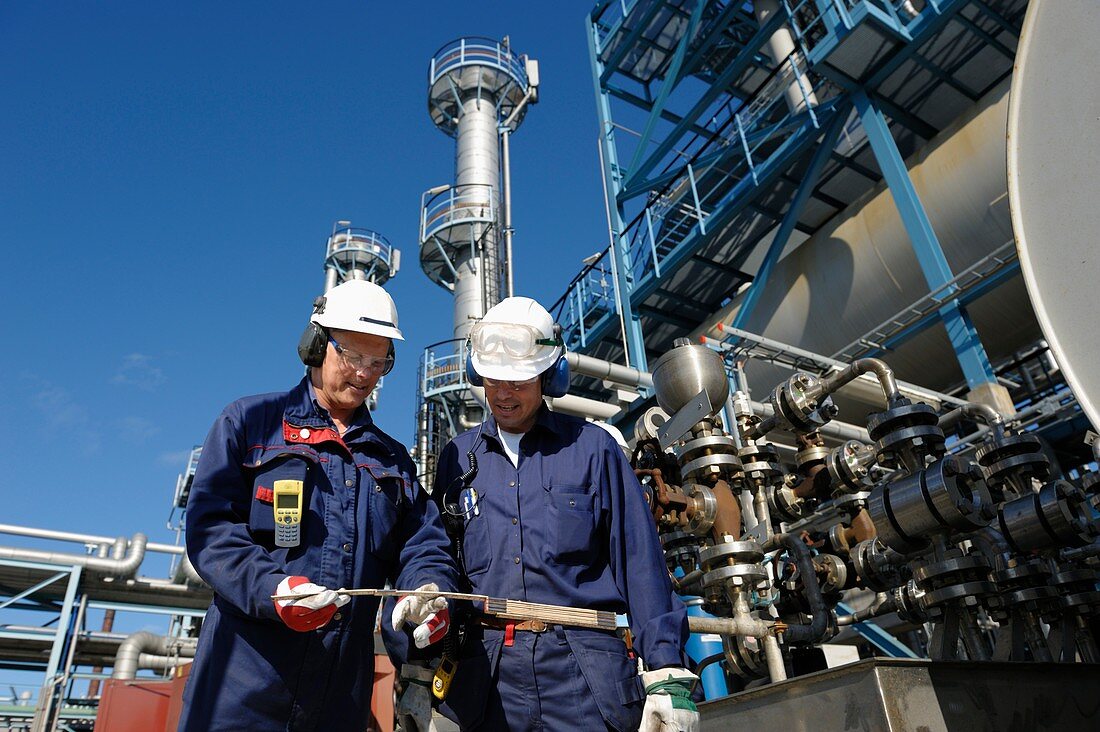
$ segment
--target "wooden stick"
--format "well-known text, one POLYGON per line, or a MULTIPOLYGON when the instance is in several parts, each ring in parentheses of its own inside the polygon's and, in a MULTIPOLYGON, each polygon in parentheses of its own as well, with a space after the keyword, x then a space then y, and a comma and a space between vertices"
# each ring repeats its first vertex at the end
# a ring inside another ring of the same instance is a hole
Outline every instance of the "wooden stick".
MULTIPOLYGON (((614 631, 617 627, 616 613, 609 611, 599 611, 588 609, 496 598, 475 594, 426 590, 346 589, 340 588, 335 593, 348 596, 410 596, 440 597, 483 603, 483 612, 510 620, 540 620, 547 623, 614 631)), ((272 600, 289 600, 310 597, 320 592, 299 594, 273 595, 272 600)))

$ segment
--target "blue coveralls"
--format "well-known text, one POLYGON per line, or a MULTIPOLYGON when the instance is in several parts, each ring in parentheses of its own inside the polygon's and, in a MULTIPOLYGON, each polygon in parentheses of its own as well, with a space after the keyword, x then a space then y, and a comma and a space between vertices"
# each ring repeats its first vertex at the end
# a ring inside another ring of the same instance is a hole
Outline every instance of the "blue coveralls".
POLYGON ((217 419, 205 442, 188 500, 186 535, 188 555, 199 573, 216 592, 204 621, 185 694, 179 730, 311 730, 363 732, 369 720, 374 661, 373 635, 378 599, 354 596, 324 628, 300 634, 281 623, 270 598, 283 578, 296 574, 329 588, 381 588, 387 580, 404 589, 435 581, 443 589, 454 589, 457 576, 437 507, 416 482, 414 465, 403 446, 382 432, 362 407, 342 439, 316 398, 308 377, 289 392, 247 397, 229 405, 217 419), (275 548, 271 487, 277 479, 304 480, 303 515, 300 547, 275 548))
MULTIPOLYGON (((467 453, 473 446, 478 470, 471 483, 478 495, 477 512, 465 525, 463 563, 474 593, 504 598, 628 613, 636 648, 650 668, 686 665, 683 649, 688 633, 685 608, 672 591, 658 537, 640 485, 617 443, 601 428, 574 417, 551 412, 543 406, 534 427, 522 437, 517 469, 501 448, 494 418, 454 439, 441 453, 433 496, 436 500, 469 469, 467 453)), ((499 628, 479 628, 463 648, 454 683, 443 711, 467 729, 518 730, 635 730, 640 722, 644 694, 635 663, 628 658, 623 642, 611 632, 556 626, 547 633, 515 632, 510 646, 499 628)))

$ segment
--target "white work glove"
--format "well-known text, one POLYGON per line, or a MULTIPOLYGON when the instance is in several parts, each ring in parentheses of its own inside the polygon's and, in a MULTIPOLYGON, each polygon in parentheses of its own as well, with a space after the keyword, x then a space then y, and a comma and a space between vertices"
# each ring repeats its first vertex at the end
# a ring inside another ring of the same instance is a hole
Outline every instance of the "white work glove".
MULTIPOLYGON (((399 630, 406 621, 417 625, 412 634, 414 643, 417 648, 423 648, 443 638, 449 626, 449 610, 446 598, 438 596, 434 597, 427 595, 409 595, 399 599, 392 612, 391 625, 394 630, 399 630)), ((416 591, 429 592, 438 592, 439 588, 434 582, 420 586, 416 591)))
POLYGON ((432 718, 431 693, 429 689, 434 673, 432 669, 408 664, 403 664, 400 675, 405 688, 398 703, 397 713, 403 732, 437 732, 432 718))
POLYGON ((691 696, 691 691, 698 679, 694 673, 682 668, 665 668, 659 670, 646 672, 641 675, 647 693, 639 732, 699 732, 699 712, 691 696))
POLYGON ((275 601, 276 611, 281 620, 290 628, 301 633, 322 627, 330 621, 338 608, 349 602, 349 597, 310 582, 305 576, 291 576, 282 580, 277 587, 275 595, 304 595, 300 598, 279 600, 275 601))

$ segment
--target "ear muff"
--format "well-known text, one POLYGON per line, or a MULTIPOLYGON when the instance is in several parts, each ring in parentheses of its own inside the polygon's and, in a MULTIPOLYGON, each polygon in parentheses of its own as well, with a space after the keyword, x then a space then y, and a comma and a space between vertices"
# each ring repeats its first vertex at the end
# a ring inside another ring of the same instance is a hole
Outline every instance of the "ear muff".
POLYGON ((569 389, 570 371, 568 362, 563 352, 559 358, 542 376, 542 391, 544 396, 554 398, 565 396, 569 389))
POLYGON ((476 371, 473 366, 471 352, 467 345, 465 364, 465 371, 467 382, 471 385, 477 387, 483 386, 483 379, 476 371))
POLYGON ((324 328, 316 323, 310 322, 301 336, 297 349, 299 357, 306 366, 313 367, 319 367, 323 363, 328 343, 328 335, 324 328))
POLYGON ((388 351, 387 358, 391 359, 389 365, 385 370, 382 375, 383 376, 387 375, 394 367, 396 360, 394 344, 391 338, 388 351))

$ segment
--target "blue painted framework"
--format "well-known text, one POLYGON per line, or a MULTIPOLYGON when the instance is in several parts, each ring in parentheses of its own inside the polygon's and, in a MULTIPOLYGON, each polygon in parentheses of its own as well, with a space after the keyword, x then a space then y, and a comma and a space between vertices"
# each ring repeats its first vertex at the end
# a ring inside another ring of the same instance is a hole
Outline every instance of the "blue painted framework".
MULTIPOLYGON (((647 368, 640 312, 664 322, 678 322, 677 314, 657 311, 646 301, 755 199, 756 195, 812 150, 814 158, 800 186, 782 213, 771 247, 742 308, 738 323, 744 323, 766 283, 768 274, 795 229, 803 205, 813 192, 820 166, 830 158, 836 137, 850 110, 855 107, 879 167, 891 191, 929 287, 934 291, 953 277, 882 112, 896 118, 907 113, 875 95, 877 86, 972 0, 941 0, 925 3, 917 17, 905 18, 888 3, 858 0, 843 4, 829 0, 782 0, 778 11, 740 46, 682 117, 668 110, 665 103, 681 81, 700 70, 704 53, 718 41, 715 31, 690 48, 688 42, 705 10, 701 1, 679 8, 682 36, 669 44, 665 74, 652 80, 658 93, 639 96, 616 84, 617 65, 630 62, 630 50, 667 4, 603 0, 588 14, 586 28, 597 103, 604 182, 612 245, 598 265, 614 274, 615 293, 596 293, 584 277, 578 277, 560 301, 567 342, 572 349, 587 353, 620 328, 627 361, 636 368, 647 368), (860 84, 821 72, 844 91, 806 112, 791 112, 777 123, 763 124, 763 115, 754 117, 751 108, 776 87, 764 84, 737 109, 712 111, 725 86, 748 68, 761 66, 766 41, 779 25, 791 24, 806 66, 798 67, 794 55, 787 60, 794 72, 813 70, 863 24, 869 23, 901 44, 901 50, 860 84), (724 136, 729 142, 703 152, 682 167, 673 166, 653 174, 653 170, 687 132, 724 136), (626 156, 616 142, 617 126, 612 118, 612 99, 624 100, 647 115, 635 149, 626 156), (694 212, 695 222, 683 214, 673 227, 665 220, 658 222, 676 234, 661 233, 656 223, 664 216, 659 198, 677 183, 681 197, 668 206, 694 212), (729 191, 701 190, 707 170, 731 168, 729 191), (646 193, 650 197, 642 212, 628 221, 624 204, 646 193), (649 144, 660 119, 672 124, 669 135, 649 144), (619 43, 605 55, 604 43, 619 43), (721 127, 715 121, 719 114, 727 114, 721 127), (624 169, 619 158, 632 160, 624 169)), ((964 306, 973 296, 947 301, 934 316, 892 338, 891 347, 942 321, 969 386, 996 381, 991 364, 964 306)), ((740 15, 743 24, 751 4, 728 1, 716 11, 721 23, 740 15)), ((984 292, 1013 274, 1008 272, 977 292, 984 292)))

